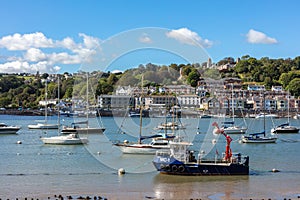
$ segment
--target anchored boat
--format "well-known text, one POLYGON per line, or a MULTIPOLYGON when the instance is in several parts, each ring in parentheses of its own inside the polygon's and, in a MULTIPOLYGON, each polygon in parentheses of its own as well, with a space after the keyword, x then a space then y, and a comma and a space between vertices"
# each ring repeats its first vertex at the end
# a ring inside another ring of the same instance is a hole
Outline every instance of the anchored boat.
POLYGON ((232 140, 230 136, 225 133, 223 129, 219 129, 217 122, 212 124, 217 127, 217 133, 225 136, 227 142, 224 157, 220 158, 216 155, 215 158, 210 159, 205 157, 199 152, 197 159, 193 151, 189 151, 189 143, 185 143, 181 142, 180 143, 172 142, 170 144, 170 150, 161 150, 157 151, 153 161, 154 166, 159 172, 164 174, 179 175, 191 175, 195 176, 210 175, 249 175, 249 157, 245 156, 240 153, 232 153, 230 146, 232 140))

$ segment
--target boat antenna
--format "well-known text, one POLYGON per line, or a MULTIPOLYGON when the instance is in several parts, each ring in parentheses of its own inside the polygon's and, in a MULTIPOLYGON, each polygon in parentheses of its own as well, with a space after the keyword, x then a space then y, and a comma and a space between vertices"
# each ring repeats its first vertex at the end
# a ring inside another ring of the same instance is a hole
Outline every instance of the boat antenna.
POLYGON ((215 133, 224 135, 226 139, 226 147, 224 160, 226 161, 230 161, 230 160, 232 156, 232 151, 230 147, 230 144, 232 140, 232 138, 224 132, 224 129, 220 129, 217 122, 215 122, 211 125, 214 126, 218 129, 217 130, 215 133))

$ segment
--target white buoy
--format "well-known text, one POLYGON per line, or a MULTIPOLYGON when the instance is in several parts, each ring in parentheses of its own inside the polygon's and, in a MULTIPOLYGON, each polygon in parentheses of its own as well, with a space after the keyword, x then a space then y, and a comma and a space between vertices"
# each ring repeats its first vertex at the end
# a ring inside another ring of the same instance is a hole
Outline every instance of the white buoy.
POLYGON ((272 172, 276 173, 274 172, 280 172, 278 169, 274 168, 273 167, 272 172))
POLYGON ((17 144, 22 144, 22 141, 17 141, 17 144))
POLYGON ((21 153, 17 153, 18 157, 20 154, 21 153))
POLYGON ((120 168, 118 171, 118 174, 121 175, 125 174, 125 169, 124 168, 120 168))
POLYGON ((102 153, 98 151, 97 154, 100 155, 102 153))
POLYGON ((212 142, 214 144, 216 144, 217 141, 215 140, 217 139, 213 139, 212 142))

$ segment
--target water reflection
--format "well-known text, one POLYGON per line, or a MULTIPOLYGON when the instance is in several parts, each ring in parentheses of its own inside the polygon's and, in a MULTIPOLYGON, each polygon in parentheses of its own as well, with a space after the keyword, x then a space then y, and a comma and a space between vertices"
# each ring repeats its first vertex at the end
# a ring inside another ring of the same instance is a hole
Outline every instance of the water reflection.
POLYGON ((175 199, 199 198, 220 199, 220 198, 227 199, 234 199, 242 195, 239 194, 247 193, 247 191, 242 191, 246 188, 248 188, 249 180, 249 176, 174 176, 158 174, 153 178, 154 191, 156 198, 175 199))

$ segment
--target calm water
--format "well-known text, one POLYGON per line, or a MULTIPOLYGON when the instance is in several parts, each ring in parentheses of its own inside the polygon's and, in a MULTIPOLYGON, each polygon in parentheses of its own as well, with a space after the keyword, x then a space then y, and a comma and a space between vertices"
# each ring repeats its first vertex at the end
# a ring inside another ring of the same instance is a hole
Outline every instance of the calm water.
MULTIPOLYGON (((114 118, 102 118, 102 122, 107 129, 104 134, 88 134, 89 144, 84 146, 80 145, 65 146, 53 145, 44 145, 39 137, 57 135, 57 131, 29 130, 27 126, 44 117, 28 116, 16 116, 0 115, 0 121, 12 125, 21 125, 22 129, 15 135, 0 135, 0 198, 22 198, 27 197, 44 199, 55 194, 70 195, 100 195, 112 199, 146 199, 146 197, 154 197, 158 199, 188 199, 192 198, 213 199, 260 199, 264 198, 281 199, 287 198, 296 199, 300 194, 300 163, 299 158, 300 134, 288 134, 280 135, 277 144, 242 144, 238 142, 239 135, 232 135, 233 140, 232 147, 233 152, 241 152, 250 156, 250 175, 233 177, 190 177, 161 175, 157 173, 151 163, 153 156, 131 155, 123 155, 117 148, 112 146, 110 140, 134 140, 139 130, 138 119, 114 118), (117 170, 122 167, 129 173, 118 177, 117 170), (121 134, 117 131, 120 126, 126 134, 121 134), (280 169, 279 173, 270 172, 273 168, 280 169), (22 141, 22 144, 17 144, 17 141, 22 141)), ((225 140, 220 137, 215 147, 211 143, 215 136, 210 133, 206 133, 214 119, 182 119, 183 124, 187 125, 187 129, 179 133, 194 143, 194 150, 204 149, 208 153, 214 153, 216 147, 219 153, 225 150, 225 140), (196 134, 198 128, 201 133, 196 134)), ((150 134, 154 132, 153 128, 164 120, 160 118, 145 119, 144 123, 143 134, 150 134)), ((263 130, 263 119, 246 119, 250 132, 263 130)), ((271 129, 272 125, 287 121, 285 119, 267 120, 267 131, 271 129)), ((99 126, 99 118, 90 119, 92 126, 99 126)), ((69 118, 62 118, 62 124, 70 124, 74 120, 69 118)), ((300 120, 291 120, 292 125, 300 126, 300 120)), ((243 119, 237 119, 237 124, 244 125, 243 119)), ((53 116, 52 121, 58 121, 53 116)), ((74 119, 79 121, 85 119, 74 119)))

